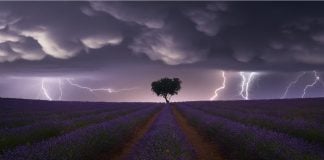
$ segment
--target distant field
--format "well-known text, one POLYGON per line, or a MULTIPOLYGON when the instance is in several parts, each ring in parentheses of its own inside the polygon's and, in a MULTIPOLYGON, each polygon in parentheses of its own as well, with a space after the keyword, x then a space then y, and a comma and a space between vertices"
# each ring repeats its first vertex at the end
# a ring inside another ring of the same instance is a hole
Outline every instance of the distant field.
POLYGON ((254 160, 292 159, 301 160, 324 160, 324 99, 303 99, 281 100, 201 102, 192 102, 174 103, 169 105, 158 103, 110 103, 88 102, 57 102, 11 99, 0 99, 0 160, 88 160, 97 159, 158 160, 231 159, 254 160))

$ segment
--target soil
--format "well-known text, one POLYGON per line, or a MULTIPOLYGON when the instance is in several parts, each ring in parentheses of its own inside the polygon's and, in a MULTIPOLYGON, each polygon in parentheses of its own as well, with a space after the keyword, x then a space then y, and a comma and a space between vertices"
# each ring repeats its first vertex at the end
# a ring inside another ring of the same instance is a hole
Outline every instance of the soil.
MULTIPOLYGON (((185 135, 188 140, 188 141, 192 146, 196 154, 196 156, 197 160, 224 160, 224 158, 215 144, 212 144, 204 139, 195 128, 191 126, 185 117, 177 110, 175 106, 172 106, 172 112, 175 117, 177 123, 180 127, 182 131, 185 135)), ((151 127, 159 115, 161 111, 160 111, 156 113, 145 123, 145 124, 135 129, 134 132, 133 137, 124 145, 120 151, 116 152, 114 156, 110 157, 104 156, 102 156, 101 160, 109 159, 110 160, 123 160, 127 158, 127 157, 138 142, 142 139, 145 134, 151 127)))
POLYGON ((196 153, 197 159, 198 160, 224 160, 224 158, 218 149, 219 147, 214 144, 211 144, 204 139, 195 128, 191 126, 183 115, 177 110, 175 106, 172 106, 172 111, 175 117, 178 124, 182 130, 185 134, 188 140, 191 144, 196 153))
MULTIPOLYGON (((114 156, 107 158, 104 159, 115 160, 122 160, 127 158, 127 157, 138 142, 151 127, 159 115, 161 111, 160 109, 160 111, 156 113, 143 125, 135 129, 134 132, 133 137, 123 146, 121 151, 120 152, 116 152, 114 156)), ((103 158, 102 160, 104 160, 103 158)))

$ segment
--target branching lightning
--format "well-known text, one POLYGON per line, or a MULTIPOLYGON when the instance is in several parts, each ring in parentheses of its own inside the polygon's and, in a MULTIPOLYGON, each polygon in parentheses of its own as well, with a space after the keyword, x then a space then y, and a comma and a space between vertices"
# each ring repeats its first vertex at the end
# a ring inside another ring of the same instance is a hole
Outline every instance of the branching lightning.
POLYGON ((243 72, 240 72, 240 75, 242 79, 241 85, 241 89, 240 94, 245 100, 247 98, 243 95, 244 93, 245 87, 245 83, 246 79, 243 72))
POLYGON ((308 88, 315 86, 320 80, 320 78, 315 70, 314 72, 313 70, 314 75, 314 79, 315 78, 313 82, 314 83, 308 84, 306 85, 303 91, 303 93, 301 97, 302 98, 304 98, 306 94, 308 88))
POLYGON ((240 95, 241 95, 243 99, 248 100, 249 98, 249 89, 252 82, 256 73, 254 72, 249 73, 247 78, 245 77, 244 72, 240 72, 240 75, 242 79, 241 88, 240 95))
MULTIPOLYGON (((50 96, 50 95, 45 85, 46 81, 44 78, 43 78, 41 82, 42 90, 43 94, 46 98, 47 99, 51 101, 54 99, 50 96)), ((60 93, 58 99, 58 100, 62 100, 63 94, 62 83, 61 79, 58 79, 58 83, 59 93, 60 93)))
POLYGON ((249 88, 251 87, 249 87, 252 80, 253 80, 255 73, 254 72, 250 73, 250 74, 248 78, 248 81, 247 81, 245 90, 246 96, 247 101, 249 98, 249 88))
POLYGON ((93 92, 100 91, 104 91, 110 93, 114 93, 123 91, 127 91, 137 89, 137 87, 130 88, 120 89, 116 90, 111 88, 92 88, 81 85, 77 83, 71 81, 73 80, 69 79, 65 79, 69 84, 78 88, 87 90, 93 93, 93 92))
POLYGON ((210 100, 213 100, 217 98, 218 97, 218 93, 222 90, 226 88, 226 78, 225 73, 226 72, 222 71, 222 75, 223 81, 222 86, 218 88, 214 91, 214 96, 211 97, 210 100))
MULTIPOLYGON (((84 86, 74 82, 70 79, 58 79, 58 83, 59 95, 58 100, 62 100, 63 94, 63 89, 62 87, 64 80, 69 84, 72 86, 82 89, 88 90, 89 92, 93 93, 97 91, 104 91, 110 93, 115 93, 125 91, 133 90, 138 88, 139 87, 128 88, 120 89, 116 90, 111 88, 92 88, 84 86)), ((52 101, 54 98, 51 97, 48 91, 48 90, 45 85, 46 81, 44 77, 41 81, 41 86, 43 94, 46 98, 48 100, 52 101)))
MULTIPOLYGON (((68 84, 71 86, 86 90, 92 93, 99 92, 117 93, 118 92, 133 90, 139 88, 137 87, 120 89, 106 88, 93 88, 76 83, 73 79, 58 79, 58 86, 59 94, 57 98, 57 100, 62 100, 63 96, 63 84, 68 84)), ((251 86, 255 77, 257 73, 255 72, 239 72, 239 74, 242 80, 241 81, 241 86, 240 84, 241 89, 239 94, 243 99, 248 100, 249 100, 249 95, 251 86)), ((306 85, 303 90, 303 95, 302 93, 301 98, 304 98, 307 94, 307 90, 308 92, 309 88, 314 87, 317 83, 321 83, 324 88, 324 82, 320 77, 317 71, 313 71, 313 73, 314 79, 312 83, 306 85)), ((41 79, 41 92, 46 99, 51 101, 55 99, 50 93, 48 90, 48 84, 46 78, 42 78, 44 79, 41 79)), ((220 92, 226 88, 227 78, 225 72, 226 71, 221 71, 222 79, 223 77, 222 85, 219 87, 215 89, 214 94, 210 99, 210 100, 214 100, 218 98, 220 92)), ((285 90, 285 91, 281 97, 281 99, 286 98, 287 94, 288 94, 290 89, 297 84, 300 80, 307 72, 301 72, 295 79, 289 83, 285 90)))
POLYGON ((306 72, 302 72, 302 73, 298 75, 294 81, 290 82, 286 89, 284 93, 281 97, 281 99, 286 98, 286 96, 290 88, 297 83, 300 79, 302 77, 306 74, 306 72))
POLYGON ((48 93, 45 85, 45 79, 42 79, 41 84, 42 90, 46 98, 51 101, 53 100, 48 93))

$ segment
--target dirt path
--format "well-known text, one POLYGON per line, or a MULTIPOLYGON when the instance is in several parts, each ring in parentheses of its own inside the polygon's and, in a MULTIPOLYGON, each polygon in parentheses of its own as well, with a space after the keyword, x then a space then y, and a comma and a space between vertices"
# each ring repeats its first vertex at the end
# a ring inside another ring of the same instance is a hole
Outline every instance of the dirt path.
POLYGON ((205 141, 202 136, 200 136, 196 129, 189 124, 185 118, 175 107, 176 106, 172 106, 172 111, 175 117, 178 124, 187 137, 189 141, 192 145, 197 155, 197 159, 200 160, 221 160, 225 159, 223 158, 218 150, 217 146, 211 144, 205 141))
POLYGON ((161 110, 156 113, 148 120, 144 126, 139 127, 136 129, 134 131, 132 139, 127 143, 125 144, 120 152, 116 153, 116 155, 112 157, 107 158, 107 159, 112 160, 122 160, 126 158, 130 153, 131 151, 135 146, 135 145, 144 135, 150 128, 155 121, 159 115, 161 111, 161 110))

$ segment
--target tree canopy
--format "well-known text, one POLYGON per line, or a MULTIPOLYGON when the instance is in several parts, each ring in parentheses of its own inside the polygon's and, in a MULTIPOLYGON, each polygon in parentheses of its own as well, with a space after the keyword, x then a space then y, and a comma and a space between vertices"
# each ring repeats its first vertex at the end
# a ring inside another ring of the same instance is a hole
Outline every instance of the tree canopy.
POLYGON ((151 83, 152 89, 153 92, 156 93, 157 96, 161 96, 165 99, 166 103, 169 103, 172 96, 178 94, 178 93, 181 88, 181 83, 182 83, 180 79, 178 78, 170 78, 164 77, 166 78, 162 78, 159 80, 155 81, 151 83))

